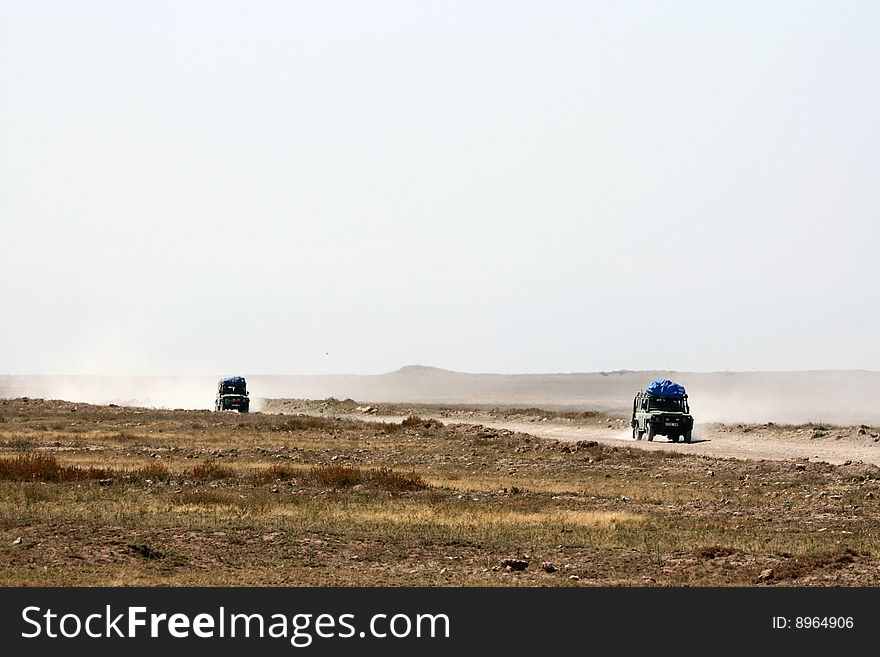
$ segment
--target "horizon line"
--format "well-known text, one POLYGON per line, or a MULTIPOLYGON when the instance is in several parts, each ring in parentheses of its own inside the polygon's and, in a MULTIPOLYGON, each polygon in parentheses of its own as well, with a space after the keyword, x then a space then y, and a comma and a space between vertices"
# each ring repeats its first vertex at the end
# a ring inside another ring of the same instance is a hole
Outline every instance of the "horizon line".
MULTIPOLYGON (((838 372, 880 374, 880 370, 874 370, 863 368, 814 368, 804 369, 692 370, 682 370, 663 368, 599 370, 581 371, 484 372, 471 372, 417 364, 403 366, 394 370, 370 373, 339 372, 333 373, 253 373, 244 376, 257 377, 367 377, 384 376, 420 370, 433 372, 472 376, 551 376, 604 375, 632 373, 663 373, 708 375, 713 374, 797 374, 838 372)), ((161 377, 172 378, 222 377, 231 375, 227 373, 124 373, 1 373, 0 377, 90 377, 113 378, 133 377, 146 378, 161 377)))

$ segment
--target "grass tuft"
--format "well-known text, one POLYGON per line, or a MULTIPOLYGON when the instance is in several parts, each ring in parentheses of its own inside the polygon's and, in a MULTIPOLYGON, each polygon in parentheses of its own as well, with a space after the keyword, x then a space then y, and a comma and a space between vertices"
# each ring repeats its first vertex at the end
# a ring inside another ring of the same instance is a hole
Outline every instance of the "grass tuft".
POLYGON ((130 478, 134 480, 141 480, 152 479, 166 481, 172 477, 172 473, 168 467, 159 463, 151 463, 135 470, 130 473, 130 478))
POLYGON ((312 484, 337 489, 348 488, 358 485, 366 485, 392 492, 416 491, 428 489, 428 485, 421 476, 414 472, 408 473, 397 472, 390 468, 384 467, 376 469, 363 469, 355 467, 333 464, 313 466, 307 473, 307 478, 312 484))
POLYGON ((361 469, 353 467, 335 464, 329 464, 314 466, 308 470, 307 477, 309 481, 316 485, 337 489, 351 487, 361 483, 363 473, 361 469))
POLYGON ((195 481, 209 481, 227 479, 236 477, 234 471, 229 467, 221 465, 213 461, 207 461, 197 465, 193 468, 189 478, 195 481))
POLYGON ((290 466, 278 465, 274 465, 267 468, 256 469, 250 478, 256 483, 261 483, 265 484, 272 483, 279 481, 288 481, 296 479, 298 470, 290 466))
POLYGON ((0 447, 16 450, 25 450, 33 448, 38 444, 32 440, 18 436, 0 442, 0 447))
POLYGON ((369 470, 364 473, 364 483, 371 484, 379 488, 392 492, 419 491, 427 489, 428 485, 421 476, 414 472, 406 473, 401 473, 386 467, 382 467, 377 469, 369 470))
POLYGON ((0 459, 0 479, 12 481, 76 481, 108 478, 113 472, 104 469, 91 467, 83 468, 72 466, 62 466, 55 456, 40 454, 28 454, 9 459, 0 459))

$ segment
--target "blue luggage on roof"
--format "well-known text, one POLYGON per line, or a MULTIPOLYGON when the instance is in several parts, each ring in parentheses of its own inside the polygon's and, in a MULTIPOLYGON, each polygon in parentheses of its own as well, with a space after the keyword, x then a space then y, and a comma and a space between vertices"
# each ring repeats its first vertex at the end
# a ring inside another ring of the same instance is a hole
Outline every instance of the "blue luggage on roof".
POLYGON ((646 393, 658 398, 683 398, 686 394, 684 387, 667 379, 659 379, 651 382, 646 388, 646 393))

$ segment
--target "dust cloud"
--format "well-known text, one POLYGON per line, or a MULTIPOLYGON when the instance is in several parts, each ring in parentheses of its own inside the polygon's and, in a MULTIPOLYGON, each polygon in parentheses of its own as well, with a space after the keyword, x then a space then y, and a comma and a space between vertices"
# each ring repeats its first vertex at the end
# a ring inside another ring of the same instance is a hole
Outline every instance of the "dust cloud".
POLYGON ((164 377, 152 376, 136 377, 114 376, 0 376, 0 397, 29 397, 95 404, 174 409, 212 409, 217 382, 220 377, 164 377))
MULTIPOLYGON (((463 373, 422 366, 409 366, 393 372, 376 375, 313 375, 267 376, 243 374, 247 379, 254 412, 259 410, 261 398, 349 398, 366 402, 394 402, 491 407, 541 407, 550 410, 600 410, 629 418, 633 395, 655 378, 669 378, 687 387, 692 413, 697 424, 712 422, 789 423, 822 422, 838 424, 880 424, 880 372, 860 371, 758 372, 693 373, 661 371, 619 371, 611 372, 509 375, 463 373)), ((212 409, 218 376, 0 376, 0 397, 30 397, 102 404, 130 405, 161 408, 212 409)))

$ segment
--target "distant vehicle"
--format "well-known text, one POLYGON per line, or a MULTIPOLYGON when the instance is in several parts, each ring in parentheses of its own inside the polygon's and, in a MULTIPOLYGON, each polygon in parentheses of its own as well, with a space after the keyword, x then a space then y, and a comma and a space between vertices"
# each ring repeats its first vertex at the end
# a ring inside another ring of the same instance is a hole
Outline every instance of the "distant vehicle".
POLYGON ((653 441, 654 437, 659 435, 668 437, 672 442, 678 442, 681 437, 685 443, 691 443, 694 421, 690 413, 687 394, 684 387, 667 379, 654 380, 644 391, 639 391, 634 398, 631 424, 634 440, 641 440, 647 434, 647 441, 653 441))
POLYGON ((218 383, 217 394, 215 400, 215 411, 232 410, 236 410, 241 413, 245 413, 249 412, 249 399, 245 377, 237 376, 222 378, 218 383))

